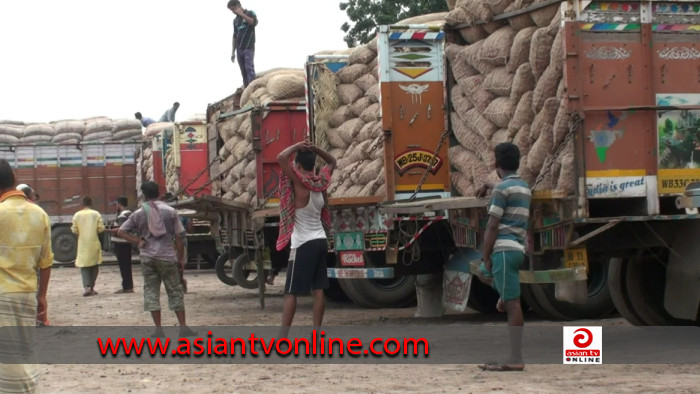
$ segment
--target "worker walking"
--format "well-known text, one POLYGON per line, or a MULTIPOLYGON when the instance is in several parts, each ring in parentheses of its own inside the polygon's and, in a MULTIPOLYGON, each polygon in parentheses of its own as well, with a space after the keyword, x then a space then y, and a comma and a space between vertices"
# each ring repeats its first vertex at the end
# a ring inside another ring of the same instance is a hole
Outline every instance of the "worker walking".
MULTIPOLYGON (((0 232, 0 327, 4 327, 0 352, 4 356, 23 349, 33 351, 32 331, 39 317, 39 311, 46 311, 46 298, 53 259, 51 244, 51 230, 49 216, 38 206, 29 202, 23 192, 15 189, 16 178, 12 169, 6 160, 0 158, 0 226, 5 230, 0 232)), ((0 392, 23 393, 36 393, 38 380, 38 366, 34 364, 12 364, 0 363, 0 392)))
POLYGON ((102 253, 101 246, 98 234, 103 232, 105 228, 100 213, 92 209, 92 200, 90 196, 85 196, 82 201, 83 205, 83 209, 77 212, 73 217, 71 230, 78 236, 78 249, 75 265, 81 269, 81 273, 84 290, 83 296, 90 296, 98 294, 94 289, 99 270, 99 266, 102 262, 102 253))
POLYGON ((122 279, 122 288, 116 291, 115 294, 129 293, 133 293, 134 289, 132 271, 132 246, 127 240, 120 238, 117 234, 120 226, 123 225, 132 213, 128 208, 128 198, 123 196, 117 199, 118 211, 115 223, 116 227, 108 231, 112 234, 111 241, 114 246, 114 252, 118 261, 120 272, 122 279))

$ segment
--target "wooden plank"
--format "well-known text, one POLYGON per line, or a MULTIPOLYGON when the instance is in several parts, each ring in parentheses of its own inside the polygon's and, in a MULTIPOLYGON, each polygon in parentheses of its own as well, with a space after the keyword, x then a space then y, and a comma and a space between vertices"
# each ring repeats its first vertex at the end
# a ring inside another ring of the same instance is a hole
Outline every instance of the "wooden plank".
POLYGON ((273 207, 275 208, 271 208, 253 211, 251 215, 253 219, 272 217, 279 216, 279 211, 280 213, 279 207, 273 207))
POLYGON ((563 199, 569 197, 566 191, 562 190, 540 190, 532 192, 532 200, 542 200, 563 199))
POLYGON ((595 236, 604 232, 622 222, 622 220, 614 220, 585 235, 576 239, 572 243, 571 241, 570 248, 581 244, 591 238, 595 237, 595 236))
POLYGON ((380 203, 384 201, 384 196, 371 196, 367 197, 335 198, 329 198, 329 205, 334 208, 340 208, 344 206, 348 206, 350 207, 360 205, 375 205, 380 203))
POLYGON ((490 198, 462 197, 451 197, 449 198, 436 198, 424 200, 400 202, 391 203, 380 207, 380 212, 384 213, 399 214, 403 214, 418 213, 427 211, 456 209, 477 208, 483 208, 487 206, 490 198))
MULTIPOLYGON (((521 283, 551 283, 562 282, 581 281, 587 279, 586 268, 581 266, 577 267, 538 271, 522 270, 519 271, 519 279, 521 283)), ((482 261, 480 260, 470 262, 470 270, 471 274, 480 275, 481 273, 478 267, 482 261)))

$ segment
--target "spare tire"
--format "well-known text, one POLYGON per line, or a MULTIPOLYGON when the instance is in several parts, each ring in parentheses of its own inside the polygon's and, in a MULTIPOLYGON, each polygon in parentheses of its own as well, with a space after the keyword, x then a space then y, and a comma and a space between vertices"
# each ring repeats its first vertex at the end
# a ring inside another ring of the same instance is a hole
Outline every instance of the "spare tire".
POLYGON ((230 258, 228 252, 220 255, 216 262, 215 267, 216 274, 219 279, 224 283, 230 286, 234 286, 238 284, 232 275, 232 262, 230 258))
POLYGON ((51 234, 52 248, 55 260, 64 263, 75 261, 77 254, 77 239, 76 235, 72 233, 71 229, 67 226, 58 226, 53 229, 51 234))

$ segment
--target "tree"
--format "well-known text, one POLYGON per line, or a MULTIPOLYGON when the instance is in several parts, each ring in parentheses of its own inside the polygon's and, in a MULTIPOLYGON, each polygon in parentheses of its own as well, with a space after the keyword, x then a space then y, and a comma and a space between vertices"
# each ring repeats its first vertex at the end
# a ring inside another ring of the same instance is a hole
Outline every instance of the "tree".
POLYGON ((445 0, 415 0, 410 2, 395 0, 348 0, 340 2, 340 9, 346 12, 353 25, 347 22, 341 26, 341 30, 346 33, 344 40, 350 48, 370 41, 377 35, 377 26, 395 23, 401 20, 415 16, 439 12, 445 12, 449 9, 445 0))

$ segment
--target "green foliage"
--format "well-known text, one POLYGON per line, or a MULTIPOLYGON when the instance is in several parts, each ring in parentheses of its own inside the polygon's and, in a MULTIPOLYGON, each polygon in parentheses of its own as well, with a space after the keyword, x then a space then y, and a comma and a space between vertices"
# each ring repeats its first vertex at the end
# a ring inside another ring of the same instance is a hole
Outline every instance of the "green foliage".
POLYGON ((352 24, 345 22, 340 29, 347 34, 344 39, 349 48, 371 41, 377 35, 377 26, 395 23, 401 20, 415 16, 439 12, 447 12, 448 8, 445 0, 414 0, 409 2, 394 0, 348 0, 340 2, 340 9, 346 12, 352 24))

